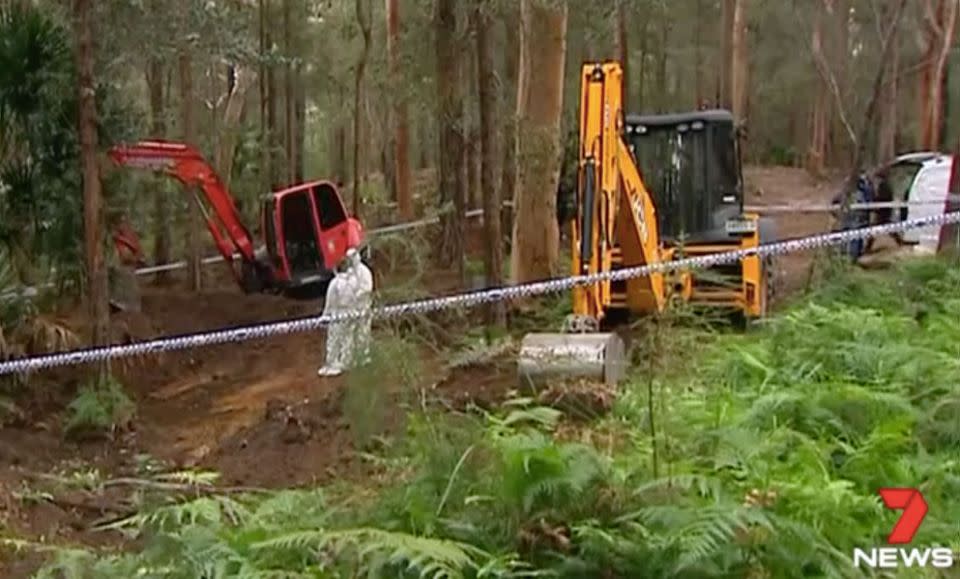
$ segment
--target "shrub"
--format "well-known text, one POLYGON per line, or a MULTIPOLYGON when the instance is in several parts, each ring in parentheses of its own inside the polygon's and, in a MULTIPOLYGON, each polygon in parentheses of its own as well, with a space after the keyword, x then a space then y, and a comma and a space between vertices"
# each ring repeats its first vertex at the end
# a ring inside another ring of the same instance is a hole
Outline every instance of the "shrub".
POLYGON ((122 385, 113 378, 108 378, 100 382, 95 382, 82 387, 67 408, 68 415, 65 427, 66 434, 78 436, 85 436, 108 432, 124 426, 131 421, 135 412, 135 404, 126 394, 122 385))

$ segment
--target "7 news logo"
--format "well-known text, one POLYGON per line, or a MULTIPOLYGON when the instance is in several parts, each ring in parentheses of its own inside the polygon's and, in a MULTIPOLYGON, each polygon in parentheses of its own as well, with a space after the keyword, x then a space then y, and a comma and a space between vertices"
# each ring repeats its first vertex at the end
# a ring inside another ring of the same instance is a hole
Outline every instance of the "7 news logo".
MULTIPOLYGON (((908 548, 898 547, 875 547, 867 550, 855 548, 853 554, 853 562, 856 567, 885 568, 918 567, 951 568, 955 562, 955 555, 951 549, 944 547, 908 548)), ((879 493, 886 507, 891 509, 903 511, 888 537, 887 542, 891 545, 904 545, 910 543, 920 526, 928 511, 928 505, 919 490, 911 488, 882 488, 879 493)))

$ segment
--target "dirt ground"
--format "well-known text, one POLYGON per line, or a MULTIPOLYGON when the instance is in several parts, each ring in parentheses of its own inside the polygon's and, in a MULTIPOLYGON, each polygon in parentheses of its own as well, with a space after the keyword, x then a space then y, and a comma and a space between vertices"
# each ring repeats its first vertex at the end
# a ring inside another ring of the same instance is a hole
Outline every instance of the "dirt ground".
MULTIPOLYGON (((783 167, 744 167, 746 205, 826 204, 842 187, 842 178, 837 177, 827 180, 816 180, 803 170, 783 167)), ((778 239, 789 239, 829 231, 832 219, 828 213, 809 213, 811 214, 772 215, 778 239)), ((810 253, 798 253, 778 257, 777 265, 780 289, 785 297, 794 294, 806 287, 809 268, 814 256, 810 253)))
MULTIPOLYGON (((210 469, 222 473, 222 484, 255 487, 285 487, 369 475, 371 467, 358 459, 348 423, 341 411, 343 380, 317 378, 316 370, 323 360, 323 336, 317 332, 238 344, 229 344, 135 361, 115 369, 137 403, 138 413, 131 428, 107 439, 78 442, 64 438, 61 427, 63 404, 76 388, 69 374, 59 374, 47 386, 63 393, 44 400, 48 408, 30 408, 30 419, 0 429, 0 524, 19 536, 60 544, 119 544, 119 536, 89 530, 91 524, 122 511, 103 496, 60 496, 35 500, 23 499, 40 485, 41 473, 96 468, 106 477, 135 476, 142 471, 145 457, 165 463, 168 468, 210 469)), ((242 295, 222 272, 211 274, 215 287, 197 296, 177 287, 160 288, 144 283, 142 313, 117 315, 113 326, 118 340, 133 340, 313 314, 321 304, 263 295, 242 295)), ((447 405, 461 408, 470 403, 492 406, 515 386, 514 368, 506 357, 494 364, 431 375, 431 391, 447 405)), ((774 204, 827 201, 836 190, 837 183, 816 183, 804 171, 788 168, 746 168, 747 204, 774 204)), ((779 238, 792 237, 827 230, 830 217, 822 215, 776 217, 779 238)), ((803 287, 811 255, 784 257, 780 263, 788 293, 803 287)), ((36 565, 36 557, 0 552, 0 577, 20 577, 36 565)), ((438 272, 429 276, 428 292, 441 295, 458 289, 457 275, 438 272)), ((427 360, 427 368, 439 368, 437 360, 427 360)))

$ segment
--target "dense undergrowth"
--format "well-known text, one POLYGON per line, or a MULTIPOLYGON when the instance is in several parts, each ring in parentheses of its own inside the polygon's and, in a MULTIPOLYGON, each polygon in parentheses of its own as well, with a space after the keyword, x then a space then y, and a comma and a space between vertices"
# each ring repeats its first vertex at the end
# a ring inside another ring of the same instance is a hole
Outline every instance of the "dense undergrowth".
POLYGON ((415 415, 408 424, 409 436, 391 444, 379 459, 388 468, 390 485, 376 489, 340 488, 284 491, 262 496, 207 497, 151 510, 114 526, 142 536, 143 550, 120 555, 61 550, 40 576, 97 577, 501 577, 524 576, 597 577, 834 577, 867 575, 852 565, 851 550, 882 545, 899 513, 883 508, 876 489, 886 486, 920 487, 931 507, 914 543, 957 547, 960 478, 960 269, 954 261, 918 261, 884 273, 847 272, 744 336, 666 327, 655 348, 663 358, 653 377, 641 364, 610 415, 592 424, 568 422, 556 411, 519 399, 492 415, 415 415))

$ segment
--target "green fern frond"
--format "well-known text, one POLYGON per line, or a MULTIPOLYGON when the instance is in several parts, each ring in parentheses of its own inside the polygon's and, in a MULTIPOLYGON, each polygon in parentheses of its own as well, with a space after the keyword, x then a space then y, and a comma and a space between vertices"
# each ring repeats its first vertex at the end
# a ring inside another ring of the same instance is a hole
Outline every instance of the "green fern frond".
POLYGON ((212 471, 176 471, 155 476, 156 480, 161 481, 173 482, 197 486, 212 486, 220 477, 220 473, 212 471))
POLYGON ((676 566, 678 572, 688 569, 716 556, 731 546, 737 534, 751 528, 758 527, 768 530, 773 530, 773 526, 762 510, 753 508, 727 505, 719 505, 698 510, 694 521, 672 533, 677 543, 682 546, 676 566))
POLYGON ((262 551, 273 550, 315 549, 327 551, 336 559, 352 553, 359 557, 367 573, 379 573, 386 566, 404 565, 408 569, 417 571, 420 577, 441 577, 452 578, 463 577, 467 570, 479 568, 478 562, 488 560, 491 555, 476 547, 454 541, 422 537, 370 528, 333 531, 315 530, 289 533, 256 543, 251 548, 262 551))
POLYGON ((99 527, 98 530, 131 530, 138 531, 146 529, 174 529, 186 526, 205 525, 216 527, 225 523, 237 524, 249 517, 249 510, 237 500, 225 496, 213 495, 174 505, 161 506, 151 511, 139 513, 130 517, 99 527))
POLYGON ((634 488, 631 492, 636 496, 642 496, 667 490, 673 490, 686 492, 695 489, 700 497, 714 498, 718 495, 723 484, 722 480, 715 477, 698 474, 683 474, 675 476, 651 480, 634 488))

